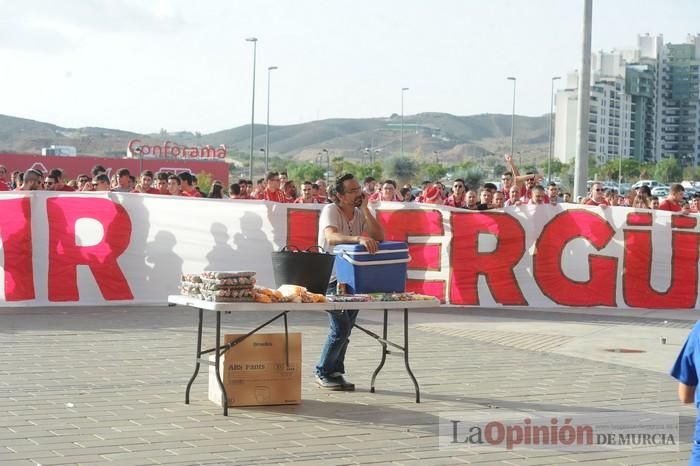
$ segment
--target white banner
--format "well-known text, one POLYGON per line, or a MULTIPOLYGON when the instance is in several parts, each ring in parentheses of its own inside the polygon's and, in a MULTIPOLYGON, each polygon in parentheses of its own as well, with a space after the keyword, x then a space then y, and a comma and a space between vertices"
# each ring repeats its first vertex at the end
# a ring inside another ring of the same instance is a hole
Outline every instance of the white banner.
MULTIPOLYGON (((698 237, 697 216, 673 215, 667 212, 619 208, 591 208, 574 205, 514 207, 501 211, 469 211, 434 205, 383 203, 372 206, 390 239, 408 241, 412 260, 409 265, 407 289, 438 296, 443 302, 468 305, 593 306, 696 309, 698 296, 698 237)), ((255 270, 260 285, 275 287, 270 253, 288 244, 304 248, 317 243, 318 214, 323 206, 111 193, 100 194, 35 192, 0 195, 0 241, 0 306, 164 304, 168 294, 176 294, 181 274, 212 270, 255 270)))

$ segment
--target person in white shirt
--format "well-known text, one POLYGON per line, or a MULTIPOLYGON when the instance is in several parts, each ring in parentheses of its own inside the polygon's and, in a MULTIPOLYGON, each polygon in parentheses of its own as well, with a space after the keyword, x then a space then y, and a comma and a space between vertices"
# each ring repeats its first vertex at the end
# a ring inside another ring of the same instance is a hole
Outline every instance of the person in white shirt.
MULTIPOLYGON (((379 242, 384 240, 384 231, 370 211, 368 205, 368 195, 363 192, 359 183, 352 174, 346 174, 336 180, 335 188, 337 201, 324 207, 321 213, 319 224, 319 239, 324 249, 329 252, 337 244, 362 244, 371 255, 377 252, 379 242)), ((315 369, 316 382, 321 388, 332 390, 354 391, 355 386, 344 378, 344 361, 350 334, 359 311, 355 310, 329 311, 330 329, 320 359, 315 369)), ((329 284, 329 290, 334 290, 336 286, 335 270, 329 284)))

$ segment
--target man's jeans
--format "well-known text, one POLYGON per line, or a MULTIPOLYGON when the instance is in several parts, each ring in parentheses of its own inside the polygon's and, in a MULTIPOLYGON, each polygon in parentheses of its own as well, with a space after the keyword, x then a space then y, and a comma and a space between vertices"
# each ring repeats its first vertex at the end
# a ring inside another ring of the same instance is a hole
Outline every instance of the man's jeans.
MULTIPOLYGON (((345 355, 349 342, 349 337, 358 314, 360 310, 347 310, 343 311, 328 311, 330 327, 328 335, 321 354, 320 360, 315 369, 316 374, 323 376, 329 376, 334 373, 344 373, 344 361, 345 355)), ((335 293, 335 281, 329 284, 328 293, 335 293)))

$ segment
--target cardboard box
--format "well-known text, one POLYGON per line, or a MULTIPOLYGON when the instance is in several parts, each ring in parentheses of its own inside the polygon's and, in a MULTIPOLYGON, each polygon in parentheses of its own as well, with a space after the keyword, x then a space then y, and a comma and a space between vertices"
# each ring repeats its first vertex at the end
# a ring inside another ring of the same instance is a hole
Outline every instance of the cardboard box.
MULTIPOLYGON (((255 333, 230 349, 221 359, 220 372, 227 394, 229 407, 296 404, 301 403, 301 333, 288 333, 289 343, 289 367, 285 363, 285 333, 255 333)), ((216 379, 214 366, 212 364, 209 368, 209 399, 221 406, 221 391, 216 379)), ((243 335, 239 334, 231 334, 223 336, 226 344, 243 335)), ((209 360, 214 362, 214 355, 209 355, 209 360)))

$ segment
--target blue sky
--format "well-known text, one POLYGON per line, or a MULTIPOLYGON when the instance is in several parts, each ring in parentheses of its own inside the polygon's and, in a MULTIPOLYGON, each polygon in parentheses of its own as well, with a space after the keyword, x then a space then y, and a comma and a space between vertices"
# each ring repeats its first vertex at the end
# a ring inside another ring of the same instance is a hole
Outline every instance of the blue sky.
MULTIPOLYGON (((271 124, 291 124, 334 117, 380 117, 400 112, 401 87, 410 87, 405 96, 405 114, 431 111, 467 115, 482 113, 511 113, 512 85, 505 76, 517 76, 516 113, 536 116, 549 111, 550 79, 580 66, 583 0, 514 0, 294 1, 76 0, 0 0, 0 113, 45 121, 68 127, 98 126, 145 132, 186 130, 209 132, 250 123, 252 76, 252 45, 244 38, 257 36, 256 123, 265 123, 267 99, 267 66, 277 66, 271 81, 271 124)), ((638 33, 663 34, 665 42, 684 42, 688 33, 699 33, 700 2, 692 0, 594 0, 593 50, 633 47, 638 33)))

